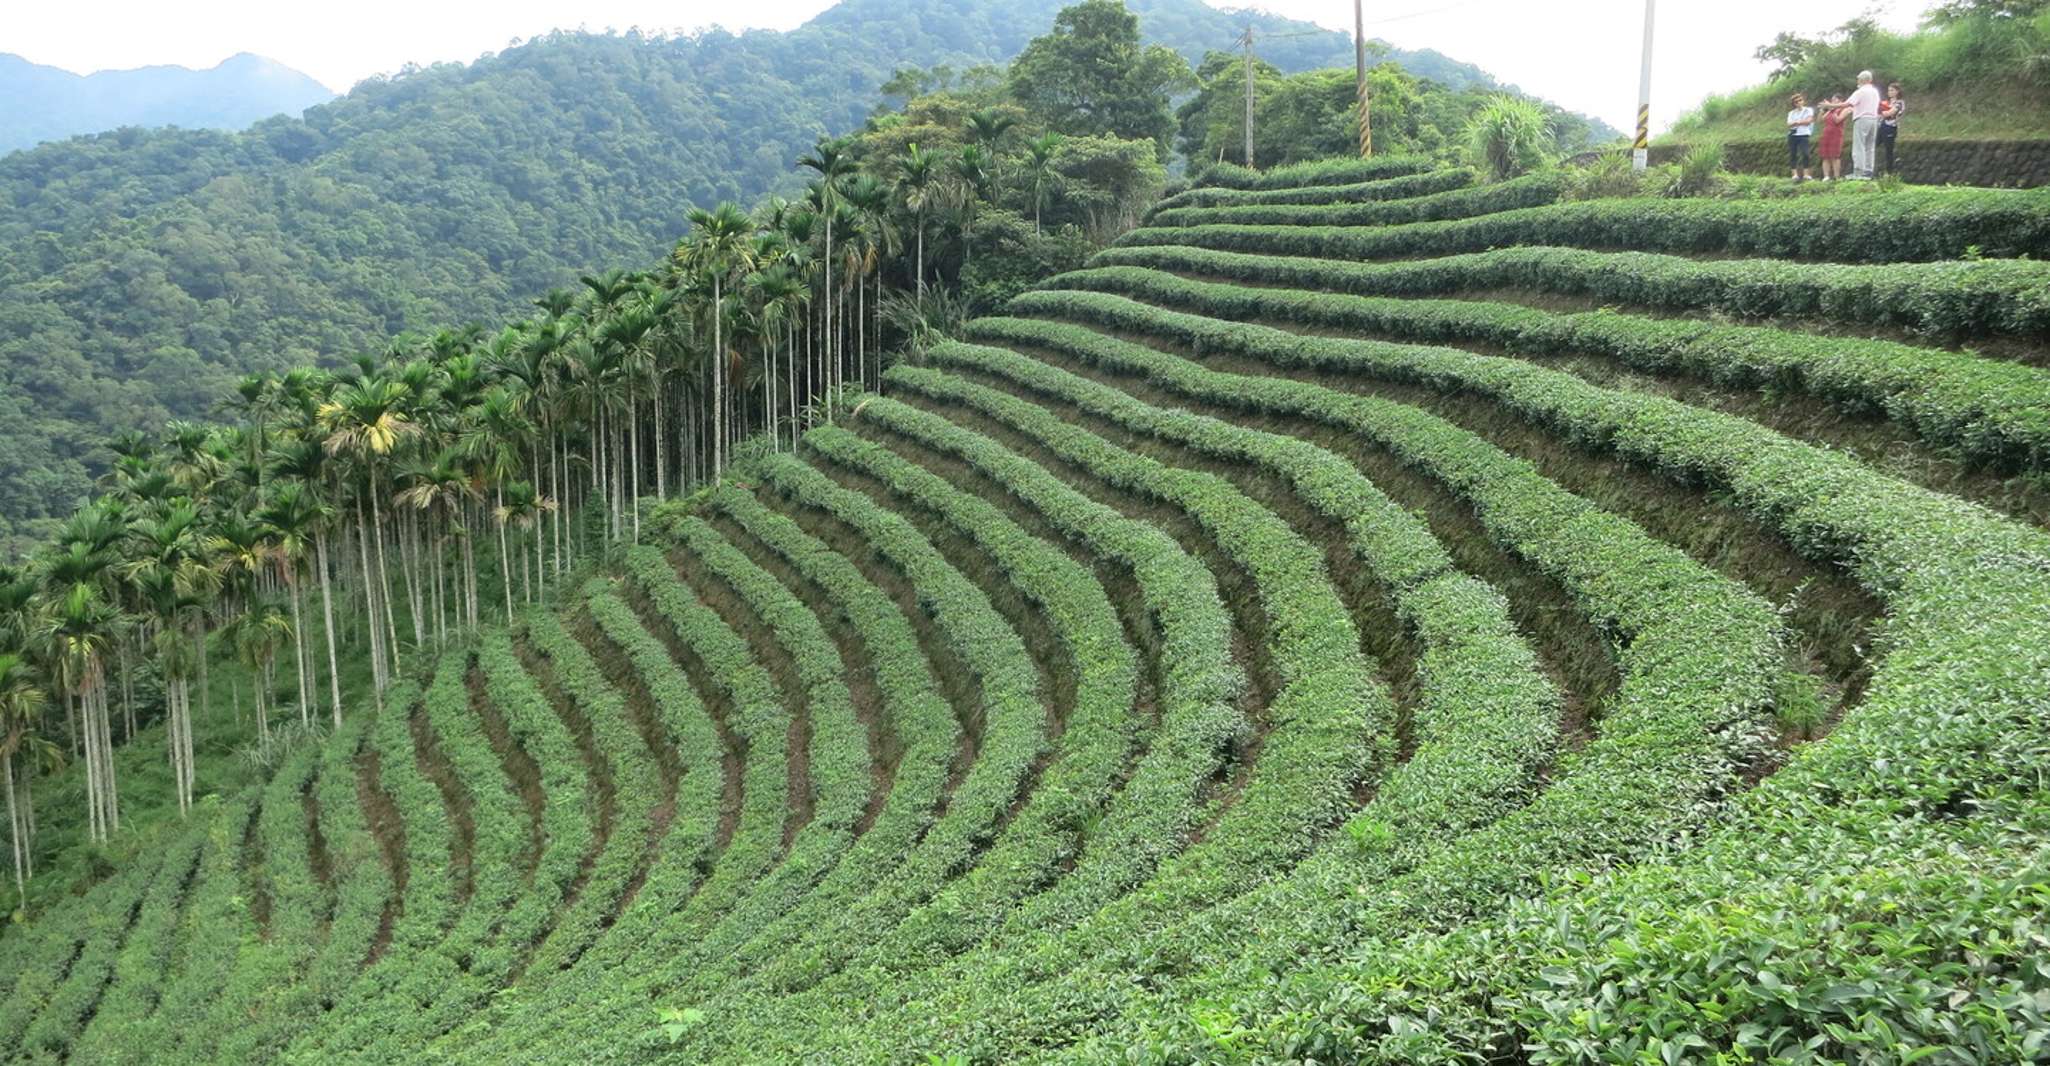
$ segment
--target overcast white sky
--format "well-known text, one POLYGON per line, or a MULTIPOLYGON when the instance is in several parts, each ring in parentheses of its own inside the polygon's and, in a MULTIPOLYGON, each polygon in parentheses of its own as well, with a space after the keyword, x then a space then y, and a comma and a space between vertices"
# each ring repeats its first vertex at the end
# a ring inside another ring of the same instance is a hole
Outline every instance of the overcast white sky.
MULTIPOLYGON (((463 61, 555 28, 687 30, 709 25, 790 29, 829 6, 832 0, 750 0, 746 2, 615 0, 496 0, 490 3, 444 3, 433 0, 364 0, 316 4, 274 0, 105 0, 64 3, 0 2, 0 51, 78 72, 166 63, 203 68, 244 50, 274 58, 342 91, 364 76, 396 70, 407 62, 463 61)), ((1368 0, 1368 33, 1405 47, 1434 48, 1576 110, 1600 116, 1622 129, 1634 122, 1643 0, 1368 0)), ((1875 5, 1873 0, 1665 0, 1659 12, 1653 97, 1655 122, 1661 126, 1708 94, 1754 83, 1764 72, 1749 53, 1780 30, 1813 32, 1832 27, 1875 5)), ((1217 7, 1259 7, 1349 31, 1353 5, 1340 0, 1211 0, 1217 7)), ((1909 27, 1929 0, 1895 0, 1877 5, 1888 24, 1909 27)))

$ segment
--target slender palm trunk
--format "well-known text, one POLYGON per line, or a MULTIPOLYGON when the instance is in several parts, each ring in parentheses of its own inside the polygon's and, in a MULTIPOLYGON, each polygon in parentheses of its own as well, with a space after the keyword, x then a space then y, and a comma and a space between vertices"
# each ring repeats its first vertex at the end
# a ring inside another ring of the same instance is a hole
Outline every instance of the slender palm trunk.
POLYGON ((667 391, 664 387, 662 375, 658 372, 655 377, 655 396, 653 400, 655 461, 658 496, 667 497, 668 451, 668 430, 671 424, 670 410, 667 404, 667 391))
POLYGON ((267 659, 259 668, 259 680, 254 686, 254 712, 259 726, 259 750, 267 755, 271 749, 271 740, 268 726, 267 679, 270 672, 270 664, 267 659))
POLYGON ((712 355, 712 404, 714 412, 713 461, 713 476, 715 483, 723 484, 725 456, 724 445, 725 421, 725 360, 723 342, 723 282, 715 270, 713 277, 714 295, 713 321, 714 327, 714 343, 712 355))
POLYGON ((383 524, 378 497, 378 483, 374 470, 371 479, 370 503, 372 512, 372 533, 376 541, 376 579, 378 583, 378 601, 384 605, 383 615, 389 639, 388 652, 391 672, 394 676, 402 670, 395 616, 390 604, 390 586, 384 546, 383 524))
POLYGON ((631 470, 633 521, 633 540, 638 544, 641 527, 641 491, 642 475, 640 455, 640 405, 630 383, 627 397, 630 419, 629 435, 631 452, 631 470))
POLYGON ((446 548, 447 544, 446 534, 437 528, 434 542, 433 579, 433 605, 435 621, 437 647, 445 647, 447 642, 446 548))
POLYGON ((377 618, 377 580, 372 563, 367 508, 358 506, 359 530, 358 545, 364 579, 365 618, 367 622, 367 633, 373 678, 373 690, 380 710, 382 694, 388 682, 383 647, 383 628, 377 618))
POLYGON ((108 803, 111 823, 114 829, 119 830, 119 812, 118 778, 114 768, 112 756, 113 746, 111 736, 111 711, 108 688, 103 675, 98 686, 100 707, 101 729, 101 739, 107 770, 108 803))
POLYGON ((295 645, 295 679, 302 718, 310 722, 311 708, 314 702, 315 672, 312 651, 305 638, 306 629, 303 623, 305 588, 302 574, 296 571, 296 559, 290 562, 295 566, 288 589, 293 598, 295 645))
POLYGON ((419 576, 419 558, 421 550, 419 544, 417 515, 405 514, 400 517, 396 533, 399 538, 400 552, 410 614, 416 639, 416 648, 426 645, 426 630, 424 612, 424 595, 419 576))
MULTIPOLYGON (((97 843, 103 839, 100 815, 100 803, 99 770, 95 746, 87 742, 82 749, 86 780, 86 796, 88 811, 88 832, 90 842, 97 843)), ((67 692, 65 700, 67 717, 71 714, 74 701, 77 705, 77 711, 81 724, 80 732, 85 733, 85 696, 82 685, 77 693, 67 692)))
POLYGON ((467 582, 465 595, 468 627, 473 634, 478 628, 477 578, 474 556, 474 538, 467 535, 463 538, 463 550, 467 582))
POLYGON ((0 775, 5 775, 0 785, 5 791, 12 849, 13 870, 20 907, 26 908, 25 886, 28 874, 28 843, 25 823, 18 803, 14 769, 15 753, 11 749, 0 755, 0 775))
MULTIPOLYGON (((826 394, 826 420, 830 425, 835 417, 832 402, 833 386, 832 364, 834 356, 834 346, 832 333, 833 313, 833 219, 827 197, 821 203, 826 212, 824 275, 824 315, 826 326, 825 350, 822 359, 823 382, 826 394)), ((826 188, 830 191, 830 183, 826 188)))
POLYGON ((512 598, 512 582, 510 568, 510 557, 507 534, 507 523, 504 513, 503 492, 502 487, 495 490, 498 514, 498 534, 506 621, 510 622, 514 613, 512 598))
POLYGON ((342 702, 339 681, 338 658, 330 582, 330 576, 325 535, 317 535, 314 540, 316 563, 319 572, 324 620, 324 626, 329 664, 328 669, 330 685, 331 707, 334 725, 339 727, 342 720, 342 702))
POLYGON ((544 545, 546 530, 545 518, 537 514, 532 528, 533 566, 537 598, 545 600, 547 593, 544 545))
POLYGON ((292 609, 295 664, 298 674, 299 715, 302 726, 310 726, 310 717, 304 673, 305 653, 303 636, 304 628, 299 589, 295 583, 288 591, 292 609))
POLYGON ((555 461, 557 465, 555 476, 559 497, 559 505, 556 517, 557 542, 555 547, 554 564, 557 575, 563 574, 574 559, 571 549, 570 535, 572 528, 569 495, 577 491, 570 481, 571 471, 571 456, 570 443, 567 435, 558 432, 559 450, 555 461))

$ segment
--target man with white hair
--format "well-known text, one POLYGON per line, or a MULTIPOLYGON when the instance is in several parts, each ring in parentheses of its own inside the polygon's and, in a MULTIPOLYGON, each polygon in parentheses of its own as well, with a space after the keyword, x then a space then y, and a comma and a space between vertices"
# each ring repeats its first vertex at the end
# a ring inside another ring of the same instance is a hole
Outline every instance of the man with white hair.
POLYGON ((1858 73, 1858 87, 1848 100, 1853 120, 1853 178, 1857 180, 1869 180, 1874 177, 1877 140, 1881 122, 1880 107, 1880 94, 1874 83, 1873 71, 1868 70, 1858 73))

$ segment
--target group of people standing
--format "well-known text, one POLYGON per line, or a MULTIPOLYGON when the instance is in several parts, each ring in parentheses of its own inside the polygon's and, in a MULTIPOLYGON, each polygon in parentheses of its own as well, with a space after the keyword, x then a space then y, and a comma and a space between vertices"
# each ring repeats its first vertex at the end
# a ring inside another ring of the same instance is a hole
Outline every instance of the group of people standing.
POLYGON ((1793 93, 1787 118, 1789 159, 1793 180, 1799 182, 1811 180, 1810 149, 1816 123, 1823 127, 1820 143, 1816 149, 1825 182, 1844 179, 1841 156, 1848 124, 1853 160, 1851 180, 1874 179, 1881 155, 1886 173, 1895 173, 1897 140, 1906 105, 1900 82, 1889 83, 1882 98, 1870 70, 1858 74, 1858 88, 1848 96, 1834 95, 1822 102, 1819 108, 1809 106, 1804 94, 1793 93))

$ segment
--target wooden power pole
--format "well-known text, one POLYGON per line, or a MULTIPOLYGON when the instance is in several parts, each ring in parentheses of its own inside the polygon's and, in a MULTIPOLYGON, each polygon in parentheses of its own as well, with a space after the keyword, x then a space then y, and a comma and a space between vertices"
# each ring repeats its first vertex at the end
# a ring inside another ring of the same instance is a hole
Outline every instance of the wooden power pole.
POLYGON ((1646 0, 1645 7, 1643 44, 1636 137, 1633 146, 1633 168, 1637 171, 1646 170, 1648 163, 1650 96, 1654 32, 1655 0, 1646 0))
POLYGON ((1361 158, 1372 157, 1372 142, 1370 116, 1370 99, 1367 76, 1367 45, 1364 33, 1363 0, 1355 0, 1356 44, 1356 69, 1359 143, 1361 158))

